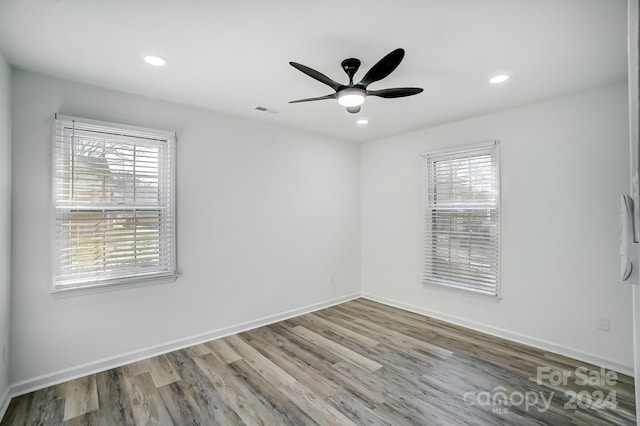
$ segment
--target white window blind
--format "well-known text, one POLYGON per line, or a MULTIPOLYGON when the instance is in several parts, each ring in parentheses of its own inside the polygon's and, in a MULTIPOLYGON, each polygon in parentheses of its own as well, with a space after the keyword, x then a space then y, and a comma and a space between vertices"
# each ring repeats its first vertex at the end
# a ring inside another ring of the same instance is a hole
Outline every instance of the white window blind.
POLYGON ((54 207, 55 263, 54 291, 139 281, 175 275, 176 266, 175 197, 175 133, 104 123, 56 115, 53 157, 54 184, 53 195, 54 207))
POLYGON ((500 214, 498 144, 493 142, 489 145, 471 147, 454 151, 424 154, 426 165, 426 204, 424 246, 424 281, 468 290, 485 294, 499 296, 499 251, 500 235, 499 230, 500 214))

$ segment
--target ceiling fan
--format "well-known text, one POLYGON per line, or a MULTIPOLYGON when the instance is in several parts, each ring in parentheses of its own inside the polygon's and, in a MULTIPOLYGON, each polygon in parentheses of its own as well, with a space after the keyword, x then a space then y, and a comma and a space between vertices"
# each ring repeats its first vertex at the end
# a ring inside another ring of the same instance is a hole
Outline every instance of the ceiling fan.
POLYGON ((361 65, 361 61, 355 58, 349 58, 342 61, 341 66, 349 77, 349 85, 343 85, 333 80, 321 73, 304 65, 294 62, 289 62, 293 67, 313 78, 331 87, 336 92, 328 95, 291 101, 288 103, 296 103, 329 99, 337 99, 339 104, 345 107, 349 113, 358 113, 367 96, 375 96, 385 98, 396 98, 414 95, 423 92, 422 88, 407 87, 376 90, 366 90, 369 85, 386 77, 397 68, 404 56, 405 52, 401 47, 388 54, 379 61, 368 71, 360 82, 354 84, 353 77, 361 65))

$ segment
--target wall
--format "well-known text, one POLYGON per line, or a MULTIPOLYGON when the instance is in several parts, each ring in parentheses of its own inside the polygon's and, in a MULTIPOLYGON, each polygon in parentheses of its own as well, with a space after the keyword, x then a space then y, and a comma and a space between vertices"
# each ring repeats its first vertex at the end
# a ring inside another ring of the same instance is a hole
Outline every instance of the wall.
MULTIPOLYGON (((13 127, 13 285, 11 323, 11 380, 17 392, 112 363, 184 343, 185 339, 250 325, 348 297, 363 290, 368 296, 516 339, 626 370, 633 366, 630 289, 618 283, 617 209, 618 193, 628 190, 628 142, 626 86, 614 86, 365 144, 358 145, 226 115, 14 70, 12 82, 13 127), (180 277, 175 283, 59 298, 50 295, 50 126, 53 112, 178 131, 178 244, 180 277), (421 151, 491 140, 501 140, 502 182, 502 301, 421 284, 423 213, 421 151), (595 329, 599 316, 611 317, 611 332, 595 329)), ((9 100, 5 93, 0 78, 0 100, 9 100)), ((0 110, 0 124, 10 115, 0 110)))
POLYGON ((9 361, 8 357, 10 305, 10 241, 11 169, 11 152, 10 77, 10 67, 0 53, 0 418, 2 414, 3 398, 9 384, 9 361))
POLYGON ((12 380, 19 392, 31 387, 147 354, 144 349, 167 350, 184 342, 183 337, 216 335, 216 329, 230 332, 269 319, 358 294, 360 289, 359 264, 359 145, 227 115, 74 83, 18 70, 13 73, 13 221, 12 380), (176 130, 178 135, 178 257, 180 278, 174 283, 55 299, 49 292, 51 279, 50 256, 51 125, 54 112, 146 127, 176 130))
POLYGON ((621 370, 628 373, 633 371, 631 287, 618 282, 618 202, 620 193, 629 191, 627 85, 618 85, 364 144, 361 149, 362 279, 364 294, 373 298, 621 370), (501 142, 501 254, 502 300, 421 283, 424 212, 423 208, 424 178, 420 152, 464 145, 495 139, 501 142), (596 329, 600 316, 611 318, 611 331, 606 332, 596 329))

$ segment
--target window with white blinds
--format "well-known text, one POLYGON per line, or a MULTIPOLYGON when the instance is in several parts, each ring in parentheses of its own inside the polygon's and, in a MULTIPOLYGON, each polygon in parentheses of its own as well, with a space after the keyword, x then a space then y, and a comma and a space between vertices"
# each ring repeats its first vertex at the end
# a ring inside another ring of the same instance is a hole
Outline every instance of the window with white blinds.
POLYGON ((142 281, 157 278, 175 276, 176 266, 175 198, 175 133, 119 125, 56 115, 55 124, 53 158, 54 183, 53 196, 54 206, 55 264, 54 291, 142 281))
POLYGON ((469 147, 453 151, 424 154, 426 175, 426 204, 424 246, 424 282, 438 284, 490 295, 499 296, 500 211, 499 182, 499 162, 497 141, 487 145, 469 147))

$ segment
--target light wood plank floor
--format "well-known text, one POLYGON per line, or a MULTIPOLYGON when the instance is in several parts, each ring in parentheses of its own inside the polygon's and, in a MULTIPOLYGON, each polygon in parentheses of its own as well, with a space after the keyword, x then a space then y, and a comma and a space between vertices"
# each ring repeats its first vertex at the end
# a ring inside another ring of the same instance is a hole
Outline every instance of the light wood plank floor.
POLYGON ((595 383, 601 369, 568 358, 362 299, 350 302, 236 335, 202 344, 30 393, 13 399, 0 425, 214 425, 258 424, 383 425, 476 425, 564 425, 635 424, 633 379, 618 373, 615 380, 609 375, 609 384, 595 383), (544 374, 538 384, 538 366, 544 374), (506 397, 512 405, 500 404, 506 397), (587 373, 592 381, 583 383, 587 373))

